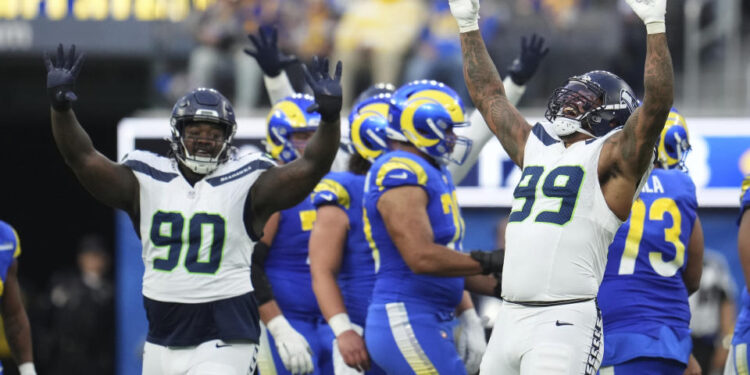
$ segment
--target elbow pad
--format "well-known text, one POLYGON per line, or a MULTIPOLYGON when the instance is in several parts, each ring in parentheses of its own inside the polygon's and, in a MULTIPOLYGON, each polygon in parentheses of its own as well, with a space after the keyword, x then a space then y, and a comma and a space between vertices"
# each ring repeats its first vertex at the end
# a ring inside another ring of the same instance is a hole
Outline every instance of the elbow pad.
POLYGON ((270 249, 269 246, 262 242, 257 242, 254 248, 251 265, 251 281, 254 289, 255 297, 259 306, 273 299, 273 295, 272 290, 264 269, 264 264, 270 249))

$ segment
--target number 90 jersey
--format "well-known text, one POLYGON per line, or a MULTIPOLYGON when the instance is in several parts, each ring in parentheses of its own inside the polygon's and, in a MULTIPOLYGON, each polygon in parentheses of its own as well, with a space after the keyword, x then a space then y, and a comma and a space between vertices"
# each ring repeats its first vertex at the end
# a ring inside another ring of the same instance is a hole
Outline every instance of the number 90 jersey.
MULTIPOLYGON (((414 274, 402 258, 399 251, 391 240, 382 217, 377 209, 378 200, 387 190, 404 186, 420 186, 428 196, 427 213, 433 233, 434 243, 461 251, 465 227, 456 199, 455 189, 449 171, 443 166, 437 168, 419 156, 403 151, 392 151, 378 158, 371 167, 366 177, 364 201, 364 231, 374 258, 377 275, 371 303, 383 304, 394 302, 409 302, 432 306, 441 310, 453 310, 461 300, 463 288, 463 277, 442 277, 414 274)), ((407 221, 400 225, 409 226, 407 221)))
POLYGON ((606 202, 599 183, 598 170, 599 155, 606 139, 619 131, 613 131, 603 137, 577 142, 566 148, 560 140, 551 136, 541 124, 536 124, 529 135, 524 149, 524 163, 521 178, 514 191, 514 200, 506 231, 506 247, 504 269, 502 280, 504 299, 518 302, 556 301, 596 297, 599 285, 603 277, 608 247, 622 221, 611 211, 606 202))
POLYGON ((125 157, 123 164, 132 170, 139 182, 140 212, 138 229, 142 244, 142 256, 145 267, 143 282, 143 296, 162 302, 191 303, 204 303, 239 296, 253 290, 250 280, 250 266, 255 240, 250 238, 244 223, 244 208, 250 189, 262 172, 275 165, 272 161, 259 153, 230 158, 212 173, 191 186, 178 170, 177 161, 148 152, 134 150, 125 157))

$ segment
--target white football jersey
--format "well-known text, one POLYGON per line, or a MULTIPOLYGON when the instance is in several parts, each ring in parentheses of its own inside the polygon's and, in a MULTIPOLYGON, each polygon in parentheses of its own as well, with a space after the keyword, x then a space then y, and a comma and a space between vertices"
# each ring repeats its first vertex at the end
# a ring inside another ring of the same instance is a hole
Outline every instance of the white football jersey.
POLYGON ((275 163, 259 152, 231 158, 192 187, 179 171, 176 160, 143 151, 135 151, 127 154, 122 163, 133 171, 139 182, 140 198, 139 234, 142 242, 142 257, 145 267, 143 282, 143 295, 150 299, 165 302, 188 303, 203 303, 229 298, 244 294, 253 290, 250 278, 251 257, 255 242, 248 235, 243 218, 246 199, 252 186, 261 174, 275 163))
POLYGON ((605 139, 618 131, 613 131, 603 137, 577 142, 566 148, 560 140, 550 135, 540 123, 533 127, 525 146, 522 177, 514 192, 514 200, 506 231, 506 250, 503 277, 503 298, 510 301, 554 301, 584 298, 595 298, 605 270, 608 247, 622 222, 608 207, 599 183, 598 170, 599 156, 605 139))

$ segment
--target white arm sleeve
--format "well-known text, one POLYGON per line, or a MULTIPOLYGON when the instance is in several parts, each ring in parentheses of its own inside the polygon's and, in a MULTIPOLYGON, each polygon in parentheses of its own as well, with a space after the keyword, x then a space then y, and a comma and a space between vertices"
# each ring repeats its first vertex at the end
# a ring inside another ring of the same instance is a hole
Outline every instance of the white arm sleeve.
MULTIPOLYGON (((470 116, 470 125, 465 128, 460 128, 456 129, 456 134, 469 138, 472 142, 472 148, 464 163, 460 165, 453 163, 448 164, 448 168, 453 178, 453 183, 457 184, 461 182, 475 164, 482 149, 493 136, 493 134, 479 111, 475 109, 470 116)), ((503 82, 508 100, 514 107, 519 102, 525 90, 525 86, 516 85, 509 77, 506 77, 503 82)))
POLYGON ((286 73, 283 70, 277 77, 272 77, 264 75, 264 83, 272 105, 285 97, 293 95, 295 92, 286 73))

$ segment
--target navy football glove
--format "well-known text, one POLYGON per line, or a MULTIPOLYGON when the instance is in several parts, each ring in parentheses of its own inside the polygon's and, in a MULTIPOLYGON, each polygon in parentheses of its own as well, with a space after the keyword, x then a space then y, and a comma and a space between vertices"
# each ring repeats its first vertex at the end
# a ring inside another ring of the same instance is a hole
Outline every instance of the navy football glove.
POLYGON ((501 273, 502 271, 504 260, 504 249, 500 249, 489 252, 478 250, 472 251, 470 254, 471 258, 477 261, 481 265, 482 269, 482 274, 487 275, 494 273, 501 273))
POLYGON ((254 51, 249 49, 244 49, 244 52, 255 59, 265 75, 271 77, 275 77, 279 75, 283 69, 292 64, 298 62, 297 56, 291 55, 285 55, 279 49, 277 44, 278 34, 276 27, 268 25, 264 25, 259 28, 258 36, 250 34, 248 36, 255 49, 254 51))
POLYGON ((544 56, 549 52, 549 48, 543 48, 545 39, 537 34, 533 34, 528 44, 526 37, 522 37, 521 42, 521 53, 519 57, 515 59, 509 68, 508 73, 515 84, 522 86, 533 76, 544 56))
POLYGON ((73 92, 76 80, 86 56, 82 53, 76 56, 75 49, 75 45, 71 46, 67 58, 61 43, 58 47, 56 60, 54 64, 46 52, 44 55, 44 59, 47 71, 47 92, 52 108, 57 111, 64 111, 70 109, 73 101, 77 100, 77 95, 73 92))
POLYGON ((329 62, 327 58, 320 60, 315 56, 309 68, 303 65, 304 72, 306 81, 314 93, 315 100, 315 104, 307 108, 307 112, 312 112, 317 111, 321 116, 322 120, 328 122, 332 122, 339 119, 342 106, 342 90, 340 82, 342 71, 342 64, 340 60, 336 65, 335 73, 332 78, 329 74, 329 62))

